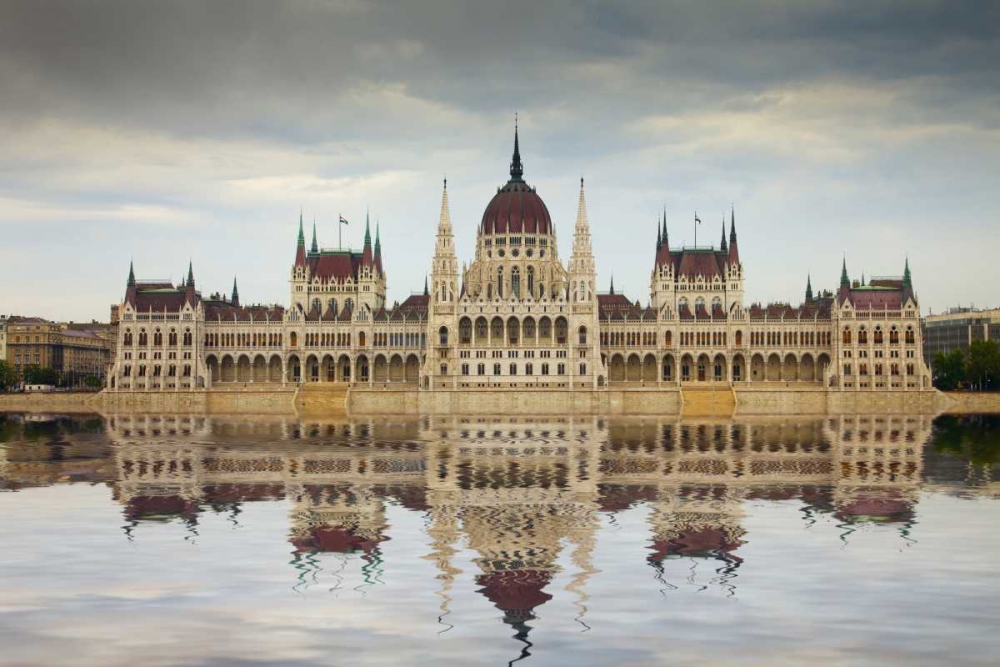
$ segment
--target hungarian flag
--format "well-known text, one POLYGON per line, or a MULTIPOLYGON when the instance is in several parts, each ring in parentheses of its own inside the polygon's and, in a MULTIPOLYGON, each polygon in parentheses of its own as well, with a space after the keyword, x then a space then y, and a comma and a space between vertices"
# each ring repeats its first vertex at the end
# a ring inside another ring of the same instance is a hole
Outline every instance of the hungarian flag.
POLYGON ((349 224, 348 220, 341 215, 339 215, 339 223, 342 224, 347 225, 349 224))

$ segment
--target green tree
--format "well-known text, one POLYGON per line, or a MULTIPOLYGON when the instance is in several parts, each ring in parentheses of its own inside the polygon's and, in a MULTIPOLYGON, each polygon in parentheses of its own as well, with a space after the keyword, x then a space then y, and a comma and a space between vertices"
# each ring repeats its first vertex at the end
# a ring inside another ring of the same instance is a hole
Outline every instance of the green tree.
POLYGON ((955 390, 962 383, 966 381, 966 366, 964 353, 959 348, 947 353, 938 352, 935 356, 932 363, 935 387, 944 391, 955 390))
POLYGON ((99 377, 95 375, 91 374, 85 378, 85 383, 87 387, 94 388, 99 388, 101 385, 101 381, 99 377))
POLYGON ((12 387, 16 382, 16 374, 10 363, 5 360, 0 359, 0 390, 6 390, 12 387))
POLYGON ((1000 348, 995 341, 991 340, 971 342, 968 358, 966 365, 966 374, 968 381, 973 382, 982 392, 1000 388, 1000 348))
POLYGON ((23 373, 24 382, 28 384, 42 384, 53 385, 57 384, 58 378, 58 374, 54 369, 40 366, 35 364, 25 366, 23 373))

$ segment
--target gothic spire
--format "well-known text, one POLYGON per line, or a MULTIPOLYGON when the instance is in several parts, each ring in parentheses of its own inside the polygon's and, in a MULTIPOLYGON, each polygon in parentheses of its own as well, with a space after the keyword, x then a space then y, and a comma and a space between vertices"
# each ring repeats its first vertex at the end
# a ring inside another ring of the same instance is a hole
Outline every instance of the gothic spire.
POLYGON ((809 303, 813 301, 813 291, 811 285, 811 275, 807 273, 807 285, 806 289, 805 296, 806 303, 809 303))
POLYGON ((662 234, 660 226, 660 222, 661 221, 657 220, 657 234, 656 249, 658 253, 662 247, 662 234))
POLYGON ((189 265, 187 278, 186 285, 188 288, 192 288, 195 286, 195 282, 193 274, 193 264, 189 259, 189 265))
POLYGON ((429 291, 428 278, 426 274, 425 275, 425 282, 423 295, 425 296, 429 296, 429 291))
POLYGON ((130 264, 129 275, 127 281, 127 287, 134 287, 136 283, 135 279, 133 265, 133 263, 130 259, 130 264))
POLYGON ((666 219, 666 212, 664 206, 663 215, 663 224, 662 241, 663 245, 669 248, 669 242, 667 226, 666 219))
POLYGON ((844 257, 842 265, 842 271, 841 275, 840 284, 841 288, 850 288, 850 282, 846 267, 846 257, 844 257))
POLYGON ((316 253, 318 252, 318 248, 316 228, 315 218, 312 231, 312 235, 311 252, 316 253))
POLYGON ((731 225, 730 238, 729 240, 730 244, 735 244, 737 241, 737 236, 735 228, 735 211, 733 206, 731 213, 731 225))
POLYGON ((376 229, 376 233, 374 249, 376 254, 380 254, 381 250, 380 237, 380 225, 377 221, 376 229))
POLYGON ((370 223, 370 219, 368 211, 366 209, 366 225, 364 241, 364 246, 370 246, 371 244, 370 223))
POLYGON ((907 255, 905 262, 904 272, 903 277, 903 286, 906 287, 912 288, 912 279, 910 270, 908 262, 908 257, 907 255))
POLYGON ((610 287, 609 294, 614 296, 615 292, 613 278, 613 274, 611 276, 610 283, 610 287))
POLYGON ((231 303, 237 306, 239 305, 239 297, 236 277, 234 275, 234 281, 232 290, 231 303))
POLYGON ((722 252, 727 252, 728 250, 726 236, 725 223, 724 214, 722 220, 722 226, 721 241, 720 248, 722 252))
POLYGON ((519 150, 519 141, 517 116, 515 113, 515 137, 513 155, 510 165, 510 172, 511 180, 515 181, 519 181, 523 180, 523 166, 519 150))
POLYGON ((305 246, 305 241, 303 223, 303 216, 300 208, 300 217, 297 244, 301 246, 305 246))

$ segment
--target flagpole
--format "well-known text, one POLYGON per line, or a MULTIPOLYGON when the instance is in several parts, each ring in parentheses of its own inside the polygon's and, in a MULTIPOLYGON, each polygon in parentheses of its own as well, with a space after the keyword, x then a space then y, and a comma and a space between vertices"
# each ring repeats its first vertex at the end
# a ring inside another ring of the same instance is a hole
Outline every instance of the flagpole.
POLYGON ((698 219, 696 211, 695 210, 694 221, 695 219, 694 241, 694 246, 696 250, 697 248, 697 233, 698 219))
POLYGON ((342 216, 338 213, 338 250, 342 250, 342 224, 341 222, 342 216))

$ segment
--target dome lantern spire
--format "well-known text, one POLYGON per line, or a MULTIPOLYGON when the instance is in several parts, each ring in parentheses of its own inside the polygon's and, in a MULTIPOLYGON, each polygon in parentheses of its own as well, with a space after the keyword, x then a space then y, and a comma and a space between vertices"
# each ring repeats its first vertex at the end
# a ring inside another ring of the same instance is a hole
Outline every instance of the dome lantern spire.
POLYGON ((523 181, 523 165, 521 159, 519 148, 519 140, 517 115, 515 112, 515 137, 513 154, 510 166, 510 172, 511 180, 516 181, 523 181))

